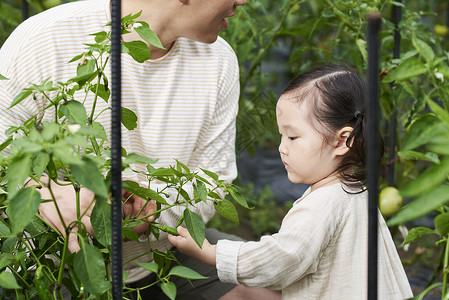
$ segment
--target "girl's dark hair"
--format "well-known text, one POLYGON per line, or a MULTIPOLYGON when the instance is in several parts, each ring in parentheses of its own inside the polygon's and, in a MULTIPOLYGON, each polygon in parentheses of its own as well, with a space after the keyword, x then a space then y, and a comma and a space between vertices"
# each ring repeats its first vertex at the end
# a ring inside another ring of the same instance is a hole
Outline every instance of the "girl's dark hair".
POLYGON ((325 142, 329 143, 334 137, 337 131, 346 126, 350 126, 354 129, 345 144, 351 149, 342 157, 341 162, 337 167, 336 171, 347 186, 357 188, 362 188, 366 183, 366 168, 365 164, 366 142, 366 119, 365 115, 366 91, 366 82, 357 72, 346 66, 338 65, 323 65, 300 74, 291 81, 284 90, 283 94, 293 92, 297 101, 302 101, 306 98, 314 102, 312 110, 311 124, 318 132, 322 134, 325 142), (315 126, 315 121, 322 126, 315 126))

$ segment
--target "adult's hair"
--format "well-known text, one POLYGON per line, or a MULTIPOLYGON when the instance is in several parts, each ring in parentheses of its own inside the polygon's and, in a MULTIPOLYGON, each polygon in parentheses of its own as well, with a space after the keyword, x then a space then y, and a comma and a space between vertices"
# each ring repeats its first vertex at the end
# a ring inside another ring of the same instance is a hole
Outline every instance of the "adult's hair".
POLYGON ((292 93, 296 101, 314 101, 310 123, 322 135, 324 142, 329 143, 335 138, 335 134, 343 127, 349 126, 354 129, 345 143, 350 149, 342 158, 335 171, 346 185, 350 187, 361 188, 366 184, 366 119, 365 115, 366 91, 366 83, 363 77, 351 68, 341 65, 323 65, 297 75, 287 86, 282 94, 292 93))

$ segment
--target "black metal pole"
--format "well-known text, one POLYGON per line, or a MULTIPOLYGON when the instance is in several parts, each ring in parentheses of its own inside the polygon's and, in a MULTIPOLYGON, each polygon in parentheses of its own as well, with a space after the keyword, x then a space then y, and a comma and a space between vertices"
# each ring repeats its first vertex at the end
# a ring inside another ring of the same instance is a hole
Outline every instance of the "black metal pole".
POLYGON ((111 223, 112 221, 112 242, 111 257, 112 295, 114 300, 122 300, 123 288, 122 265, 122 198, 121 159, 121 0, 111 0, 111 75, 112 83, 111 104, 112 110, 111 123, 111 182, 112 204, 111 223))
MULTIPOLYGON (((395 106, 391 115, 389 123, 389 164, 387 170, 386 176, 386 180, 390 186, 395 186, 395 160, 396 156, 397 120, 397 107, 395 106)), ((395 26, 394 34, 394 38, 393 59, 397 59, 400 58, 400 47, 401 39, 399 27, 399 22, 401 21, 402 13, 402 7, 399 5, 394 5, 392 15, 392 21, 395 26)), ((393 93, 394 98, 394 83, 392 83, 391 86, 393 93)), ((402 0, 398 0, 397 3, 402 3, 402 0)))
POLYGON ((23 0, 22 5, 22 14, 23 20, 26 20, 29 16, 29 4, 27 0, 23 0))
POLYGON ((381 20, 380 14, 372 13, 367 16, 368 27, 367 28, 368 66, 367 76, 368 96, 368 104, 367 125, 368 129, 367 154, 368 205, 368 286, 368 300, 372 300, 377 299, 377 267, 378 245, 378 209, 377 205, 378 199, 379 154, 379 126, 378 122, 379 104, 379 31, 381 20))

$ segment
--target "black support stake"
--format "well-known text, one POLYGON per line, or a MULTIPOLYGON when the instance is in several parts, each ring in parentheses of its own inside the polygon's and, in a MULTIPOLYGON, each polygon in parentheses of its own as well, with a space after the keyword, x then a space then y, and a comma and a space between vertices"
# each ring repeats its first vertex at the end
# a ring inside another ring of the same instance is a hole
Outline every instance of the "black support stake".
POLYGON ((29 4, 27 0, 23 0, 22 5, 22 14, 23 20, 26 20, 29 16, 29 4))
MULTIPOLYGON (((390 186, 395 186, 395 171, 396 149, 396 142, 397 134, 396 136, 397 126, 397 108, 393 106, 393 111, 389 121, 389 162, 386 175, 386 180, 390 186)), ((394 5, 392 15, 392 21, 395 26, 394 34, 394 38, 393 59, 397 59, 400 58, 400 47, 401 39, 399 27, 399 22, 401 21, 402 13, 402 7, 399 5, 394 5)), ((391 86, 393 93, 394 98, 394 83, 392 83, 391 86)), ((397 3, 402 3, 402 0, 398 0, 397 3)))
POLYGON ((368 191, 368 286, 368 300, 373 300, 377 299, 377 267, 378 245, 378 189, 379 163, 379 124, 378 120, 379 108, 379 33, 381 18, 379 14, 373 13, 367 16, 367 36, 368 58, 367 84, 368 88, 368 103, 367 128, 368 132, 367 151, 367 169, 368 191))
POLYGON ((122 203, 121 154, 121 0, 111 0, 111 75, 112 83, 111 104, 112 110, 111 123, 111 182, 112 204, 112 237, 111 235, 112 242, 111 257, 112 295, 114 300, 122 300, 123 288, 122 263, 122 203))

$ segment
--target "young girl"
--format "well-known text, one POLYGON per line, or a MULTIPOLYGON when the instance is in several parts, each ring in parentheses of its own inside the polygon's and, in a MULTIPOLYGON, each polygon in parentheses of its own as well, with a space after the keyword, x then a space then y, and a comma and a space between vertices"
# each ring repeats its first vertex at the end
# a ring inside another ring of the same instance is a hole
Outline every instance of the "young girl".
MULTIPOLYGON (((206 240, 201 250, 194 242, 185 228, 178 227, 179 236, 169 236, 169 241, 182 252, 212 265, 216 265, 220 280, 255 287, 266 287, 272 289, 282 289, 283 299, 366 299, 367 295, 368 209, 365 171, 365 98, 366 88, 364 80, 348 67, 331 65, 317 68, 299 75, 290 82, 278 101, 276 111, 281 140, 279 152, 291 182, 311 184, 309 188, 294 204, 283 220, 280 231, 276 234, 262 237, 258 242, 240 242, 221 240, 214 246, 206 240)), ((407 299, 413 297, 410 286, 391 236, 382 217, 379 212, 378 287, 378 299, 407 299)))

